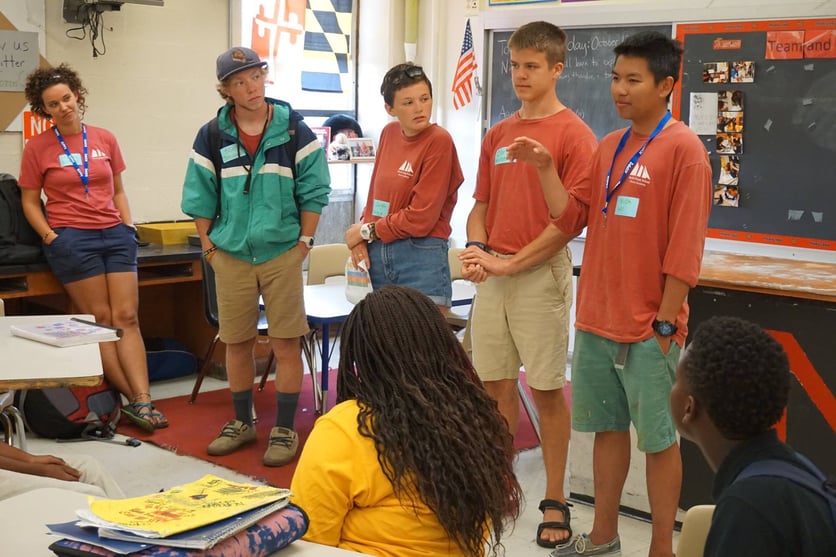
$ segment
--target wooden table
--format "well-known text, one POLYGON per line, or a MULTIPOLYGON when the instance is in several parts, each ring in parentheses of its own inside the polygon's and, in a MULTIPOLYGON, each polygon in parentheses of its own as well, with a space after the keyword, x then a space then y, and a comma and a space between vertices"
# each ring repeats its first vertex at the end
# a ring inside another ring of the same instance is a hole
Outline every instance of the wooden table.
MULTIPOLYGON (((171 245, 151 244, 138 250, 139 315, 140 325, 144 337, 174 338, 181 342, 194 354, 203 354, 215 333, 205 321, 202 298, 201 247, 175 243, 171 245)), ((0 296, 5 302, 7 315, 23 315, 43 313, 78 313, 78 309, 73 306, 61 285, 51 272, 48 265, 44 262, 36 264, 0 266, 0 296)), ((216 355, 222 362, 224 353, 221 348, 216 355)))

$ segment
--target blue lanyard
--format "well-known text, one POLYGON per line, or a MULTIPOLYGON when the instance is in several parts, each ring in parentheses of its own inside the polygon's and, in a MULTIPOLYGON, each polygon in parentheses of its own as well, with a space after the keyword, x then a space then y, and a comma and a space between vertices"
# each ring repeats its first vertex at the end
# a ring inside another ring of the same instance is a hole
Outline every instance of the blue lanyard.
POLYGON ((606 176, 605 189, 605 203, 602 211, 606 217, 608 210, 608 206, 615 193, 620 187, 646 149, 649 143, 659 134, 671 117, 671 113, 667 111, 665 115, 661 120, 646 141, 627 163, 621 176, 611 191, 609 187, 611 179, 612 172, 616 158, 624 148, 632 128, 628 128, 622 136, 613 156, 613 160, 606 176))
POLYGON ((82 123, 83 155, 83 164, 84 170, 83 172, 73 157, 71 152, 56 125, 52 127, 52 128, 58 140, 66 155, 72 163, 84 187, 85 198, 89 193, 88 187, 89 179, 88 143, 86 130, 86 126, 82 123))

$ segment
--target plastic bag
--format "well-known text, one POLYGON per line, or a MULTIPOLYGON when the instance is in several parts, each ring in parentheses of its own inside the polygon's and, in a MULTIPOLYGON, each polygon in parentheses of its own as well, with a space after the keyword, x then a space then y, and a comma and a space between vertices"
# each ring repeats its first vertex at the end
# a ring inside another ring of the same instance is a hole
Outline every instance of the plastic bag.
POLYGON ((368 271, 365 267, 365 264, 361 262, 360 266, 355 266, 350 255, 346 262, 345 270, 346 284, 346 297, 349 302, 356 304, 372 291, 372 285, 368 271))

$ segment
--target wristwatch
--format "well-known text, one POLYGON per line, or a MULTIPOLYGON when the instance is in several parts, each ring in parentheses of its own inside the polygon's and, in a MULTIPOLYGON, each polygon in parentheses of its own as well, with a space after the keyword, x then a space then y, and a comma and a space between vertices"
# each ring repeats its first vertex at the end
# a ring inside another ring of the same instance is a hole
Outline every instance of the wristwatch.
POLYGON ((362 239, 370 243, 377 239, 375 231, 375 223, 374 222, 370 223, 365 223, 361 225, 360 230, 360 234, 362 239))
POLYGON ((310 248, 314 247, 314 237, 312 236, 308 236, 300 235, 298 241, 310 248))
POLYGON ((677 326, 673 323, 667 321, 653 320, 652 327, 656 334, 662 337, 670 337, 674 335, 678 330, 677 326))

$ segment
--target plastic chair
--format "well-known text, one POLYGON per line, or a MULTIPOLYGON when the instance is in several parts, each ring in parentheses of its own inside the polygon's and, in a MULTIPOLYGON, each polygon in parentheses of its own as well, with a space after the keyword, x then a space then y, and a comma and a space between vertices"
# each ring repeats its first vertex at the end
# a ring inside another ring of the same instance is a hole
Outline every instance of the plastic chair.
POLYGON ((687 511, 683 521, 676 552, 677 557, 702 557, 704 553, 704 548, 711 523, 715 506, 713 505, 698 505, 692 507, 687 511))
MULTIPOLYGON (((219 335, 217 331, 219 326, 218 315, 218 307, 216 295, 216 285, 214 271, 203 257, 201 260, 202 272, 204 316, 209 325, 215 329, 216 333, 208 348, 204 358, 189 400, 190 404, 195 402, 202 383, 208 371, 212 361, 212 357, 219 341, 219 335)), ((258 334, 265 337, 268 333, 268 328, 266 316, 262 308, 259 313, 258 326, 258 334)), ((271 348, 267 364, 258 389, 262 391, 268 375, 275 358, 271 348)))
POLYGON ((328 278, 335 277, 344 277, 346 261, 351 254, 350 249, 344 244, 341 243, 337 244, 327 244, 315 246, 309 252, 307 281, 307 285, 324 284, 328 278))

